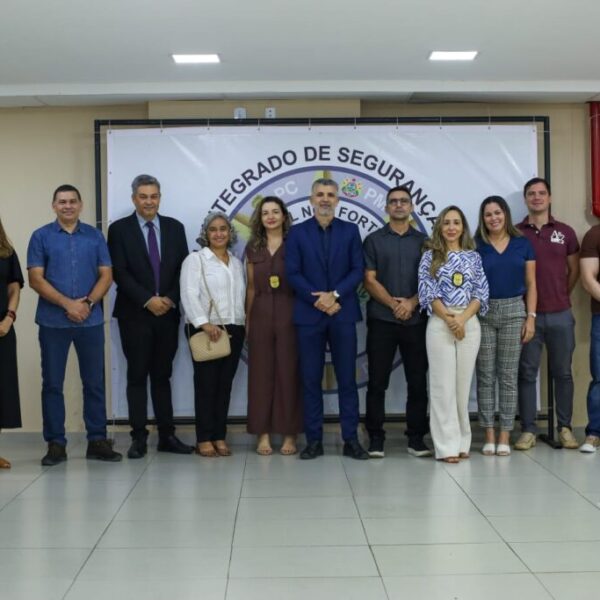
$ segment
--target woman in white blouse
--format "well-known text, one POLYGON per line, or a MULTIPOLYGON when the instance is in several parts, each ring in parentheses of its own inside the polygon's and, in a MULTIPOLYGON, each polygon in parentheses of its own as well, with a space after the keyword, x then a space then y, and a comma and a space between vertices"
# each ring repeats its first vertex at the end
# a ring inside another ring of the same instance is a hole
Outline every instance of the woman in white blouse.
POLYGON ((418 294, 421 307, 425 308, 430 316, 427 327, 426 340, 429 368, 430 412, 430 429, 437 459, 456 464, 460 459, 469 457, 471 434, 468 407, 470 387, 480 343, 480 327, 476 314, 486 314, 488 307, 489 291, 480 256, 476 251, 464 214, 457 206, 449 206, 440 212, 420 263, 418 275, 418 294))
POLYGON ((233 379, 238 365, 245 334, 245 312, 244 307, 246 287, 242 262, 228 250, 236 243, 237 233, 226 214, 219 212, 210 212, 205 219, 197 241, 201 247, 200 251, 191 253, 182 264, 180 285, 181 289, 181 301, 187 322, 186 329, 188 336, 203 329, 214 342, 222 335, 230 335, 231 354, 223 358, 204 362, 194 362, 195 415, 197 443, 196 452, 202 456, 212 457, 232 455, 226 443, 226 425, 233 379), (227 331, 222 330, 217 310, 227 331), (210 311, 211 299, 214 304, 210 311))

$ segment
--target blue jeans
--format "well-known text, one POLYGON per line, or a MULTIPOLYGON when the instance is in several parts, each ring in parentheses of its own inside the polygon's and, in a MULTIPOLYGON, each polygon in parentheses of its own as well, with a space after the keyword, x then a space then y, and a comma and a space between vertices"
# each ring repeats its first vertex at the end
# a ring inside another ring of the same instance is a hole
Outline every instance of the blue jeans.
POLYGON ((69 349, 73 342, 78 358, 80 375, 83 385, 83 416, 87 432, 87 440, 92 441, 106 439, 106 413, 104 379, 104 337, 103 324, 99 326, 58 328, 40 326, 39 331, 42 365, 42 394, 43 436, 46 441, 66 445, 65 428, 65 409, 63 387, 66 366, 69 349))
POLYGON ((575 323, 571 310, 552 313, 538 313, 536 321, 535 332, 533 339, 522 346, 519 368, 518 382, 519 410, 522 432, 536 433, 536 419, 537 415, 536 400, 536 383, 544 344, 546 345, 550 366, 550 373, 554 381, 555 401, 558 431, 563 427, 571 427, 574 388, 571 369, 572 357, 575 347, 574 327, 575 323))
POLYGON ((586 435, 600 436, 600 314, 592 315, 590 351, 590 371, 592 379, 589 385, 587 397, 588 424, 586 428, 586 435))

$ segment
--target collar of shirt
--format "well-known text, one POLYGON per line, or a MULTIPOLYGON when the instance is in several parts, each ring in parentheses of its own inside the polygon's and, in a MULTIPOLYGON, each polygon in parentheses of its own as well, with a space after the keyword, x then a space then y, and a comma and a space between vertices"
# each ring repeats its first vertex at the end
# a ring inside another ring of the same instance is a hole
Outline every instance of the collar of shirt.
POLYGON ((313 216, 312 219, 314 228, 318 230, 319 231, 323 231, 327 230, 331 231, 334 226, 334 223, 339 220, 338 219, 334 217, 332 221, 330 223, 326 228, 321 227, 316 217, 313 216))
MULTIPOLYGON (((212 260, 217 261, 225 266, 228 266, 222 261, 221 261, 209 247, 204 247, 200 250, 200 254, 207 260, 212 260)), ((228 250, 227 252, 230 258, 232 256, 230 251, 228 250)))
MULTIPOLYGON (((520 224, 521 225, 525 227, 528 227, 537 229, 536 225, 534 224, 529 222, 529 215, 527 215, 520 224)), ((548 220, 549 221, 542 226, 542 227, 549 226, 554 226, 555 224, 555 220, 552 214, 549 214, 548 220)))
MULTIPOLYGON (((147 221, 142 217, 136 212, 135 214, 139 225, 142 230, 144 230, 145 224, 149 221, 147 221)), ((149 222, 152 222, 155 228, 159 233, 160 231, 160 220, 158 214, 149 222)))
POLYGON ((79 219, 75 228, 72 232, 68 232, 67 230, 63 228, 57 218, 52 224, 53 228, 56 232, 74 233, 80 231, 80 222, 79 219))
POLYGON ((409 226, 407 230, 407 231, 402 234, 399 233, 392 229, 389 223, 387 223, 384 227, 384 229, 385 233, 402 237, 413 235, 417 232, 416 231, 415 228, 410 225, 409 226))

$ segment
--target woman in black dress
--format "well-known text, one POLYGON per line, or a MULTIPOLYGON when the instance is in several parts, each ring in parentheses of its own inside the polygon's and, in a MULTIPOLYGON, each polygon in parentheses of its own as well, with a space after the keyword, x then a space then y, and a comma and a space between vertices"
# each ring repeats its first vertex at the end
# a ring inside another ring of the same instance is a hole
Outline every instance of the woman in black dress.
MULTIPOLYGON (((7 237, 0 220, 0 386, 0 429, 21 427, 21 420, 17 370, 16 339, 13 325, 16 319, 16 312, 19 302, 20 290, 23 285, 23 279, 17 255, 7 237)), ((8 460, 0 457, 0 468, 10 468, 11 464, 8 460)))

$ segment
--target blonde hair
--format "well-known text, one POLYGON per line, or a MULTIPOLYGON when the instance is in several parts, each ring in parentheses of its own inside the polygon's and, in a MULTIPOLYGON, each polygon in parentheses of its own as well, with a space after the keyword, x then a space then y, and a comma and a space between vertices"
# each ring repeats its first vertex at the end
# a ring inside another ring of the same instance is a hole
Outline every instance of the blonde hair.
POLYGON ((452 211, 456 211, 459 215, 462 222, 463 230, 459 239, 460 250, 475 250, 475 244, 471 236, 468 224, 464 214, 461 209, 454 205, 450 205, 442 210, 435 221, 430 239, 425 242, 425 249, 432 250, 432 258, 430 270, 431 275, 435 276, 440 267, 447 262, 448 254, 448 250, 446 242, 442 235, 442 228, 443 222, 447 214, 452 211))

